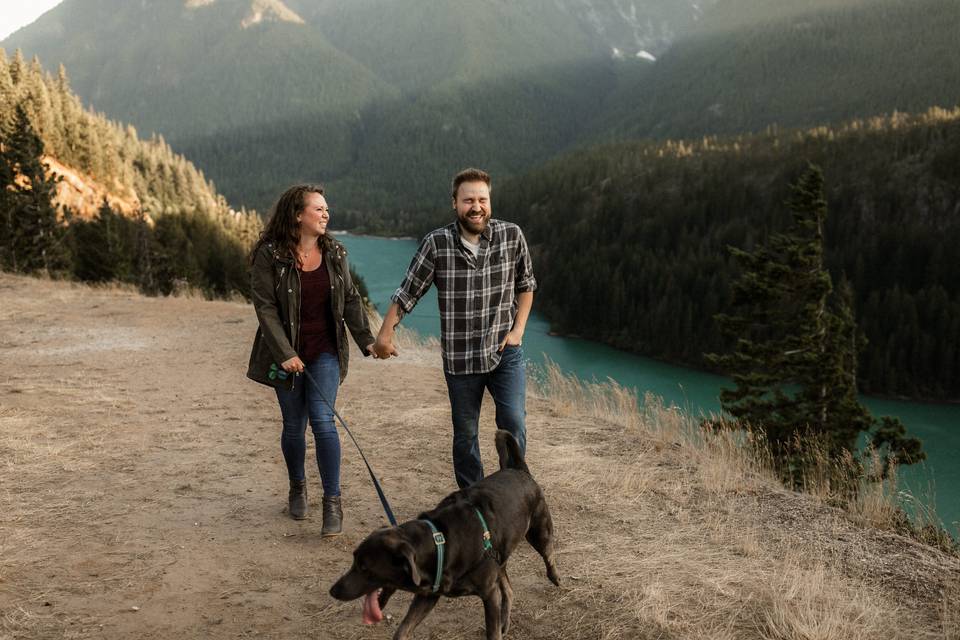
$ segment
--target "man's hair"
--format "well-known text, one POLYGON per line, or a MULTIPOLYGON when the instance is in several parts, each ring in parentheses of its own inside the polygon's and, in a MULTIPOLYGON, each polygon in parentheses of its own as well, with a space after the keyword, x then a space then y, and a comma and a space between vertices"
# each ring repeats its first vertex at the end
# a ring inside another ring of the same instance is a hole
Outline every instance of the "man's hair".
POLYGON ((452 185, 452 198, 456 200, 459 187, 463 182, 484 182, 490 189, 491 185, 491 179, 488 173, 482 170, 475 168, 468 168, 461 171, 453 178, 452 185))

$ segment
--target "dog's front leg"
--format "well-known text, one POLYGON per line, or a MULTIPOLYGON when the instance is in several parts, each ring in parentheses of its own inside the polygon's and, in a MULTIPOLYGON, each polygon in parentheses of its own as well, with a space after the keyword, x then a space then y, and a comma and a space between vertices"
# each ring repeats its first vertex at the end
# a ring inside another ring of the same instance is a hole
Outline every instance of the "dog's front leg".
POLYGON ((417 594, 414 598, 403 620, 394 635, 393 640, 405 640, 434 607, 439 599, 439 595, 421 595, 417 594))
POLYGON ((512 587, 508 576, 505 567, 501 567, 498 579, 502 597, 501 602, 501 629, 502 635, 506 635, 509 629, 513 595, 512 587))
POLYGON ((485 614, 486 636, 486 640, 502 640, 501 615, 501 608, 502 596, 499 580, 496 580, 490 590, 482 596, 485 614))

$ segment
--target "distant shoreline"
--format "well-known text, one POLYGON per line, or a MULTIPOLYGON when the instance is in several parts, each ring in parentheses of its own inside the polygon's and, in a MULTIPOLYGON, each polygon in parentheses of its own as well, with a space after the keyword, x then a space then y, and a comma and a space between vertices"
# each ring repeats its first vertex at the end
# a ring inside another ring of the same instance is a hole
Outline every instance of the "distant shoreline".
POLYGON ((346 230, 330 230, 331 235, 337 236, 373 237, 388 240, 406 240, 417 241, 417 238, 409 236, 382 236, 366 233, 356 233, 346 230))

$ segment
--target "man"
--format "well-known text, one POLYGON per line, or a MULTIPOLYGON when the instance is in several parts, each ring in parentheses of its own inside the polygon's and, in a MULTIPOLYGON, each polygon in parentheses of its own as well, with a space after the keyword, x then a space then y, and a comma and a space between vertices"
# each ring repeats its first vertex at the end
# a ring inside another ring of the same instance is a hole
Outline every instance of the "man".
POLYGON ((393 342, 394 331, 404 314, 410 312, 433 283, 438 287, 441 322, 441 342, 444 370, 451 407, 453 430, 453 462, 457 483, 462 489, 484 478, 478 439, 479 416, 484 389, 489 390, 496 406, 496 426, 511 433, 525 453, 525 368, 521 343, 537 286, 526 240, 517 224, 491 219, 490 176, 479 169, 464 169, 453 178, 452 203, 457 218, 453 223, 431 232, 423 239, 402 283, 395 293, 374 347, 379 358, 387 358, 398 354, 393 342))

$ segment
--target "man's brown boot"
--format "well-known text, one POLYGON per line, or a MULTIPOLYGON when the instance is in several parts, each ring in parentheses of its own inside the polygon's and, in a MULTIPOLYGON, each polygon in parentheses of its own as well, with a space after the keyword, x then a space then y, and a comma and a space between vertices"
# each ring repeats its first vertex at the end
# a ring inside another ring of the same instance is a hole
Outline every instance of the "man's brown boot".
POLYGON ((340 496, 324 496, 322 500, 323 516, 323 520, 321 532, 322 537, 326 537, 340 535, 342 531, 342 518, 343 516, 340 496))
POLYGON ((306 479, 302 480, 291 480, 290 485, 288 510, 290 517, 296 520, 302 520, 306 518, 307 506, 307 500, 306 479))

